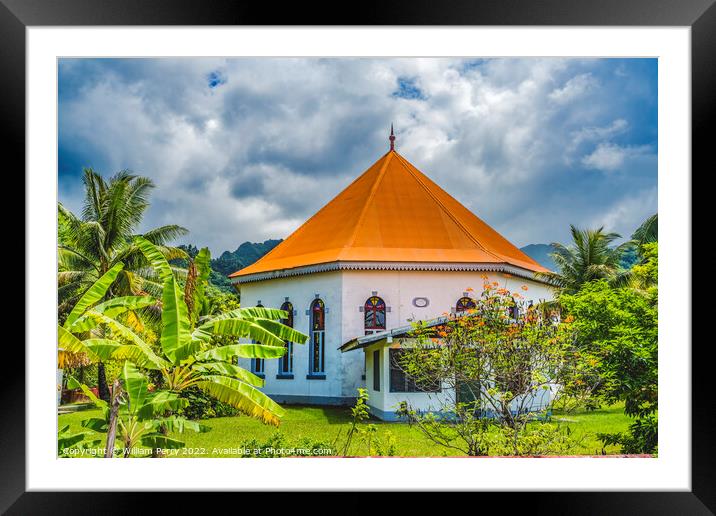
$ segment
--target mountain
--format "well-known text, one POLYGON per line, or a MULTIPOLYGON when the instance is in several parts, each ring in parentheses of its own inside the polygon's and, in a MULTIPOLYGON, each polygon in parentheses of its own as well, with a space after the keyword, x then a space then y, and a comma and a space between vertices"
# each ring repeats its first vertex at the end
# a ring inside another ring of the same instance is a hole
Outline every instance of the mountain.
MULTIPOLYGON (((253 263, 271 250, 283 240, 270 239, 261 243, 247 242, 242 243, 235 251, 225 251, 217 258, 211 260, 211 268, 210 283, 222 290, 232 292, 233 288, 227 276, 232 273, 253 263)), ((199 250, 192 244, 179 246, 191 256, 195 257, 199 250)), ((178 266, 186 266, 181 260, 176 260, 178 266)))
POLYGON ((543 266, 553 271, 556 271, 556 265, 549 254, 555 251, 551 244, 530 244, 519 249, 543 266))
POLYGON ((271 239, 262 243, 244 242, 233 252, 227 251, 223 252, 218 258, 212 260, 212 269, 224 275, 228 275, 253 263, 270 251, 283 240, 271 239))

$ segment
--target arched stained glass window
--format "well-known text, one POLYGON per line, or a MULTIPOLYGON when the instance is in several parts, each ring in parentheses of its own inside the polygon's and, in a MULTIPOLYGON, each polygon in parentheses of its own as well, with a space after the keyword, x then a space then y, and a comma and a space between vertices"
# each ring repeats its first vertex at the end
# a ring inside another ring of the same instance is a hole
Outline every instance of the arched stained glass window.
POLYGON ((318 298, 312 302, 310 310, 311 328, 311 351, 309 359, 309 375, 322 375, 325 371, 325 307, 323 301, 318 298))
POLYGON ((456 307, 456 313, 460 313, 475 309, 476 308, 476 304, 474 300, 468 297, 463 297, 458 300, 456 307))
POLYGON ((366 334, 372 333, 375 331, 382 331, 386 329, 386 305, 383 299, 377 296, 372 296, 365 302, 364 309, 364 327, 366 334))
POLYGON ((511 298, 512 303, 508 308, 508 315, 509 319, 514 320, 516 320, 519 314, 519 310, 516 302, 514 298, 511 298))
MULTIPOLYGON (((279 362, 279 375, 291 375, 293 372, 293 343, 289 341, 285 341, 286 352, 279 362)), ((282 319, 280 322, 285 325, 292 328, 294 324, 293 315, 293 311, 294 311, 292 303, 286 301, 281 305, 280 309, 287 312, 288 315, 286 319, 282 319)))

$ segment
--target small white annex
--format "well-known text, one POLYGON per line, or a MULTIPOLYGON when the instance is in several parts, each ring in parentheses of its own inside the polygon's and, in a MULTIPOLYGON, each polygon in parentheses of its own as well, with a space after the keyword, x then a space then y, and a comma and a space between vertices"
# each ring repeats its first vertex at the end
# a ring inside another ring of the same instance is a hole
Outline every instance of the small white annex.
POLYGON ((283 308, 290 314, 285 322, 310 336, 305 345, 287 344, 288 352, 281 360, 246 360, 241 364, 265 379, 264 391, 277 402, 325 405, 353 404, 359 387, 368 388, 371 413, 383 420, 393 420, 400 401, 409 401, 413 407, 430 411, 439 393, 409 392, 410 384, 391 363, 391 351, 398 348, 413 321, 425 321, 470 307, 473 290, 480 292, 484 276, 511 291, 523 290, 525 301, 539 302, 553 297, 551 288, 534 274, 546 270, 459 203, 394 150, 392 134, 390 150, 285 240, 257 262, 229 276, 240 290, 242 305, 283 308))

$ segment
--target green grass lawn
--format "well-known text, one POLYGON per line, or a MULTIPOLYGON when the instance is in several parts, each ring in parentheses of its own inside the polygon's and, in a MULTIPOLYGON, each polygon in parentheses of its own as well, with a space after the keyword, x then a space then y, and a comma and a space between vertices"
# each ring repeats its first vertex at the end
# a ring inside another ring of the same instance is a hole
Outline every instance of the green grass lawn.
MULTIPOLYGON (((186 432, 181 435, 172 435, 186 443, 186 451, 178 450, 179 457, 237 457, 235 453, 221 453, 220 449, 238 448, 251 438, 263 443, 278 430, 245 416, 211 418, 201 422, 212 429, 205 433, 186 432)), ((309 438, 314 441, 332 442, 340 431, 341 436, 345 436, 350 418, 350 408, 342 407, 288 406, 279 430, 285 437, 288 444, 295 445, 301 438, 309 438)), ((570 453, 576 455, 590 455, 601 454, 602 444, 596 437, 597 432, 617 432, 626 430, 631 420, 624 415, 622 404, 593 411, 578 411, 567 414, 555 413, 552 420, 561 425, 569 426, 576 441, 574 448, 570 453)), ((434 445, 416 428, 412 428, 404 423, 392 423, 370 420, 377 426, 377 436, 385 441, 390 431, 397 443, 397 456, 442 456, 459 455, 459 452, 434 445)), ((58 415, 60 429, 68 423, 73 432, 88 431, 81 427, 81 421, 88 418, 101 416, 99 409, 91 409, 58 415)), ((353 454, 366 455, 366 446, 354 447, 353 454)), ((605 451, 609 454, 620 453, 616 447, 607 447, 605 451)))

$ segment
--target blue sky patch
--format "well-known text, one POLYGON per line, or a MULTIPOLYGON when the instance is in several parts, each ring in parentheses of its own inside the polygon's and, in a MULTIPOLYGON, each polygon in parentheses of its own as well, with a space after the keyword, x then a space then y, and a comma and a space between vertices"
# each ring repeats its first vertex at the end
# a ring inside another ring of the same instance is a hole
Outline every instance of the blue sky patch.
POLYGON ((424 100, 426 97, 419 87, 417 86, 415 78, 411 78, 399 77, 397 80, 397 89, 392 94, 393 97, 408 99, 413 99, 424 100))
POLYGON ((212 71, 214 72, 209 73, 207 77, 208 85, 211 89, 215 88, 226 83, 226 79, 221 72, 217 71, 212 71))

